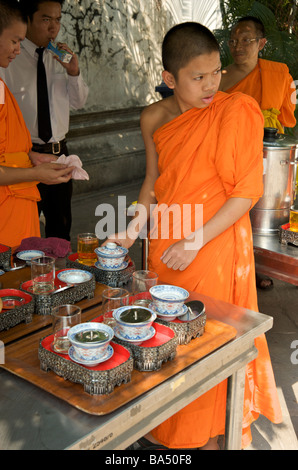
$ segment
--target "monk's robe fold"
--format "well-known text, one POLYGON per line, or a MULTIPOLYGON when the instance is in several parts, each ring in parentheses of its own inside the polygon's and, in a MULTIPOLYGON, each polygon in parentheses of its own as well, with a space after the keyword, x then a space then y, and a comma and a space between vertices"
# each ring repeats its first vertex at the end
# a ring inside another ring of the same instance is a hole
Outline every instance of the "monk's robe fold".
POLYGON ((265 127, 277 127, 280 131, 279 122, 285 127, 294 127, 296 123, 294 114, 296 103, 296 94, 295 85, 292 77, 286 64, 263 59, 259 59, 256 67, 245 77, 233 86, 225 91, 227 93, 241 92, 253 97, 258 103, 262 111, 268 111, 265 115, 265 127))
MULTIPOLYGON (((184 205, 190 205, 195 213, 194 205, 203 204, 203 224, 212 218, 229 198, 250 198, 255 204, 262 194, 263 152, 263 117, 258 105, 251 97, 238 93, 229 95, 218 91, 211 106, 203 109, 193 108, 158 129, 153 136, 159 158, 158 163, 160 175, 155 184, 155 193, 158 204, 155 210, 155 224, 160 225, 172 207, 183 209, 184 205), (161 205, 163 210, 162 217, 157 214, 161 205)), ((165 249, 178 240, 172 236, 177 229, 174 219, 170 217, 169 237, 156 238, 156 231, 161 232, 157 226, 151 235, 149 253, 149 269, 159 274, 159 281, 180 286, 257 312, 257 302, 252 233, 248 212, 240 220, 202 248, 188 268, 183 271, 170 270, 160 259, 165 249)), ((191 448, 203 446, 208 439, 224 432, 225 418, 226 383, 223 382, 170 418, 152 431, 153 436, 161 443, 172 448, 191 448)), ((250 425, 260 413, 275 423, 281 421, 281 413, 265 335, 255 341, 259 353, 258 358, 247 367, 243 427, 243 447, 250 443, 250 425)), ((189 222, 181 217, 181 237, 185 237, 194 229, 199 227, 200 219, 189 222)))
MULTIPOLYGON (((41 199, 35 182, 25 182, 6 186, 0 186, 0 242, 8 246, 18 246, 23 238, 27 238, 31 236, 40 236, 40 232, 38 211, 36 202, 41 199)), ((15 99, 6 86, 0 79, 0 86, 4 93, 4 100, 0 104, 0 171, 2 166, 20 168, 29 168, 33 166, 27 154, 32 146, 30 134, 27 128, 17 103, 15 99)))

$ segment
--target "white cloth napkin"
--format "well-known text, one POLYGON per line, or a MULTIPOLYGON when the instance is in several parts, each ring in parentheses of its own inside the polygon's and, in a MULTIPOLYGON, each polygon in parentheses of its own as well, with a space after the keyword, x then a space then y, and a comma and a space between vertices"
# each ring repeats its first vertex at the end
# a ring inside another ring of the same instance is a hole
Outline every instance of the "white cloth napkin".
POLYGON ((72 175, 72 179, 81 180, 89 180, 89 176, 87 172, 82 168, 82 163, 80 159, 77 155, 75 155, 65 156, 63 153, 56 161, 56 163, 59 163, 64 164, 68 166, 72 166, 77 167, 73 170, 72 175))

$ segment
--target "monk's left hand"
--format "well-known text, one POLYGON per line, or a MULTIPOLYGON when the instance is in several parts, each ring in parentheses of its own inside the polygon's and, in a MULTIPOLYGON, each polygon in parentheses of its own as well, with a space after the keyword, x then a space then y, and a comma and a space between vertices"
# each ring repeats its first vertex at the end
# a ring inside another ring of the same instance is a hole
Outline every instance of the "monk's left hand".
POLYGON ((166 249, 161 257, 161 261, 170 269, 183 271, 190 265, 195 258, 200 248, 194 249, 188 249, 187 244, 191 243, 187 239, 183 239, 176 242, 166 249))

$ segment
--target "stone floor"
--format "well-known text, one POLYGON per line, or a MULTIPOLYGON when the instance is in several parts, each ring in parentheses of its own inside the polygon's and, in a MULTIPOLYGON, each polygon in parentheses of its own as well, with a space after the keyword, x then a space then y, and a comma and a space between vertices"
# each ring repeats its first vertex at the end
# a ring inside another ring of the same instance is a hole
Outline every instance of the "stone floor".
MULTIPOLYGON (((261 312, 274 317, 274 327, 266 334, 267 338, 284 418, 283 424, 273 425, 264 417, 260 417, 252 427, 253 441, 248 450, 298 450, 297 440, 298 432, 298 408, 297 404, 298 398, 298 287, 280 281, 274 280, 274 289, 270 291, 264 291, 258 290, 259 308, 261 312)), ((72 247, 76 250, 76 237, 79 232, 94 232, 99 217, 95 215, 96 207, 102 204, 109 204, 118 211, 118 195, 126 196, 126 208, 137 199, 140 186, 140 182, 122 187, 112 188, 104 192, 99 191, 88 195, 73 199, 72 247)), ((137 268, 141 269, 141 242, 137 241, 130 251, 130 255, 135 262, 137 268)))

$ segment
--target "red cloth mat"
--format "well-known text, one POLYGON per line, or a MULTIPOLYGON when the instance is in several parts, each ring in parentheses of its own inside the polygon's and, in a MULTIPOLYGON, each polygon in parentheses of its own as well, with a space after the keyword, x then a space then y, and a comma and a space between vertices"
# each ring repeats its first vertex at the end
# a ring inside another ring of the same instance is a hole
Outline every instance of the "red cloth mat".
POLYGON ((4 245, 0 244, 0 253, 4 253, 8 251, 8 250, 11 248, 4 245))

